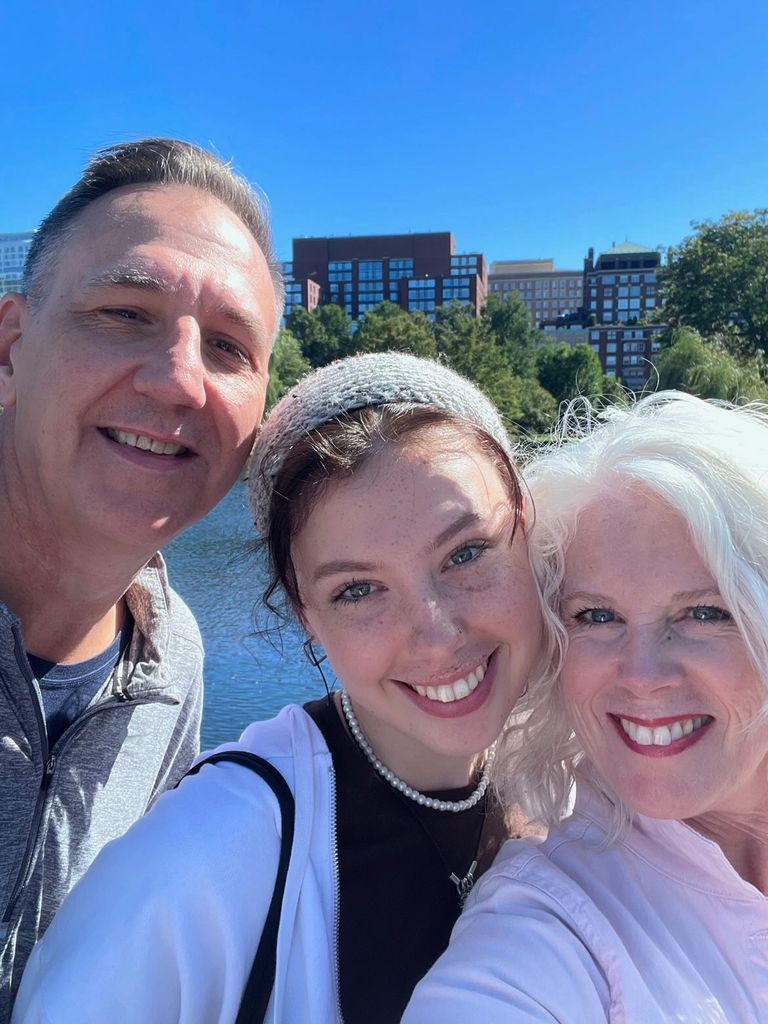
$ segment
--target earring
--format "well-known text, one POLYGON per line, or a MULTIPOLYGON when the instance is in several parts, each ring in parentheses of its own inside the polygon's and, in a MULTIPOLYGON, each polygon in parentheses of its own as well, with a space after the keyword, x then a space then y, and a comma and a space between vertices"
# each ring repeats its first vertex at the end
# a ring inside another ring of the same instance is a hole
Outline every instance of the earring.
POLYGON ((307 637, 302 646, 305 656, 311 665, 319 672, 329 701, 331 700, 331 692, 324 672, 322 668, 322 663, 327 659, 327 655, 323 654, 319 658, 315 651, 311 637, 307 637))

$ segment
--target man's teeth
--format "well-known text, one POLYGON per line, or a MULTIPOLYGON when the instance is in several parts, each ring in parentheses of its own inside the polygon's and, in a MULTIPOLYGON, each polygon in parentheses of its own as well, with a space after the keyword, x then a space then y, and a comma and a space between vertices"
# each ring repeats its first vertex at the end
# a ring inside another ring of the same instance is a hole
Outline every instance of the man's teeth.
POLYGON ((146 436, 111 428, 107 428, 106 432, 110 438, 119 443, 131 446, 160 455, 177 455, 187 452, 186 447, 168 442, 160 442, 146 436))
POLYGON ((486 663, 482 663, 465 677, 460 679, 449 685, 443 685, 436 688, 419 686, 412 686, 418 694, 431 700, 448 703, 463 699, 473 692, 486 675, 486 663))
POLYGON ((677 721, 671 724, 652 727, 643 726, 624 718, 619 718, 622 729, 635 742, 641 746, 666 746, 693 733, 712 721, 711 716, 704 715, 677 721))

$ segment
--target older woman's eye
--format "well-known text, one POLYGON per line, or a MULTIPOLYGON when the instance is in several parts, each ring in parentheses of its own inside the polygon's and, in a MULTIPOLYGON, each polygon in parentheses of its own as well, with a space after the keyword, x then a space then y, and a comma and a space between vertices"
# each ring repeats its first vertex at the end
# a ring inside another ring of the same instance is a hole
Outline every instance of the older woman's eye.
POLYGON ((574 620, 580 623, 590 625, 610 623, 615 621, 615 615, 610 609, 604 608, 588 608, 582 610, 574 615, 574 620))
POLYGON ((690 608, 688 612, 689 616, 697 621, 704 622, 726 622, 731 620, 731 614, 726 610, 716 606, 702 605, 690 608))

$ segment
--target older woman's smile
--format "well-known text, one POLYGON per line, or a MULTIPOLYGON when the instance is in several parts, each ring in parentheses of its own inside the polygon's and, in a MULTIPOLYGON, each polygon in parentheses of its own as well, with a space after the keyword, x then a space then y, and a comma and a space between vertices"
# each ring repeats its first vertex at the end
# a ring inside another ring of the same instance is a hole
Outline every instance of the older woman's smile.
POLYGON ((714 717, 705 714, 683 717, 669 717, 661 719, 651 719, 629 718, 612 714, 608 716, 617 724, 619 734, 629 748, 645 756, 661 757, 678 754, 687 749, 703 736, 708 726, 714 722, 714 717))

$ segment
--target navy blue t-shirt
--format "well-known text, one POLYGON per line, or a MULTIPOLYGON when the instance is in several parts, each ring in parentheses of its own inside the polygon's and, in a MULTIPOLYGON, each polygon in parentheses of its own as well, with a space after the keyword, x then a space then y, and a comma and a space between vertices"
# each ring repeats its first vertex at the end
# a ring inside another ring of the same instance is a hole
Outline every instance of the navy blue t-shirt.
POLYGON ((28 654, 28 661, 40 688, 47 731, 49 747, 53 746, 63 734, 88 706, 95 695, 109 679, 130 639, 133 624, 131 620, 105 651, 86 661, 73 664, 59 664, 28 654))

